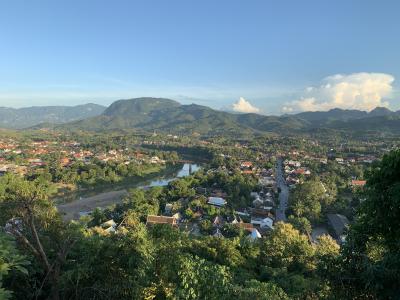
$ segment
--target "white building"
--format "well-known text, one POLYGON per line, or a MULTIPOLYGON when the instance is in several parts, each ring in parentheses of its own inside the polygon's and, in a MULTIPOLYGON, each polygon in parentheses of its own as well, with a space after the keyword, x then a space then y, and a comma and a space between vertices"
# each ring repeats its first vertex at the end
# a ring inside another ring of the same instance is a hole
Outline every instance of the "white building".
POLYGON ((208 204, 209 204, 221 207, 225 206, 227 204, 226 200, 220 197, 209 197, 208 200, 208 204))
POLYGON ((268 228, 273 229, 273 220, 271 218, 267 217, 268 218, 252 218, 251 220, 251 224, 255 225, 259 225, 261 229, 262 228, 268 228))
POLYGON ((248 236, 250 239, 254 241, 261 238, 262 237, 260 233, 257 229, 254 228, 248 236))

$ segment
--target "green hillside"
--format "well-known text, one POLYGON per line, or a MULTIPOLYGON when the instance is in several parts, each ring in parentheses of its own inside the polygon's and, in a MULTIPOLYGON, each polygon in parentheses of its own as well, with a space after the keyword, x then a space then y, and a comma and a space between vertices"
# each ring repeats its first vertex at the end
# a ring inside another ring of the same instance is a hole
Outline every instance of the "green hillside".
POLYGON ((185 133, 214 134, 226 132, 246 133, 255 132, 291 130, 302 129, 307 127, 308 122, 293 116, 278 117, 274 116, 265 116, 254 114, 234 114, 226 112, 214 110, 208 107, 194 104, 186 105, 182 105, 175 101, 169 99, 155 98, 136 98, 138 99, 120 100, 115 102, 100 116, 94 117, 60 126, 56 127, 60 129, 103 130, 128 129, 133 129, 150 131, 155 130, 169 132, 185 133))
POLYGON ((183 105, 173 100, 162 98, 150 98, 149 97, 115 101, 101 115, 61 125, 42 125, 42 127, 53 127, 57 129, 97 131, 112 130, 160 131, 171 133, 208 135, 227 134, 241 135, 263 133, 276 133, 280 134, 302 132, 313 132, 318 129, 347 130, 351 132, 377 132, 400 133, 400 115, 387 109, 377 108, 369 113, 363 111, 335 109, 325 112, 306 112, 294 115, 274 116, 268 116, 251 113, 247 114, 236 114, 212 109, 208 107, 195 104, 183 105))
POLYGON ((31 127, 41 123, 60 124, 84 119, 102 114, 106 110, 104 106, 89 103, 88 104, 73 106, 41 106, 21 108, 17 109, 13 108, 0 107, 0 128, 20 129, 22 128, 31 127))

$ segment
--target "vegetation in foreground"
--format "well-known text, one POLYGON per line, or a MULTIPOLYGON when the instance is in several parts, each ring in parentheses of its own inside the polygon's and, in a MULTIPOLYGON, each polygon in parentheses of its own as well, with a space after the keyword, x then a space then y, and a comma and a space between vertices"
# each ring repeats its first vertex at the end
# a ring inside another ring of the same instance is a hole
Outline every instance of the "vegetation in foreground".
POLYGON ((233 238, 195 237, 184 232, 162 225, 147 228, 142 221, 144 216, 153 210, 157 211, 160 204, 170 197, 176 197, 185 192, 184 188, 173 193, 168 189, 156 188, 143 194, 133 193, 124 204, 106 212, 114 216, 121 229, 112 235, 96 225, 104 215, 94 214, 91 220, 64 224, 48 196, 49 186, 44 180, 28 181, 16 176, 5 176, 1 178, 0 191, 0 220, 5 229, 0 236, 0 296, 5 299, 11 298, 22 299, 111 299, 250 299, 396 299, 398 292, 400 261, 399 251, 400 233, 398 225, 400 185, 400 150, 385 155, 380 163, 373 167, 368 175, 364 201, 359 206, 355 220, 350 228, 346 244, 340 249, 334 241, 327 237, 321 237, 318 244, 310 244, 308 237, 288 223, 277 223, 274 230, 267 237, 257 241, 250 241, 240 230, 233 238))

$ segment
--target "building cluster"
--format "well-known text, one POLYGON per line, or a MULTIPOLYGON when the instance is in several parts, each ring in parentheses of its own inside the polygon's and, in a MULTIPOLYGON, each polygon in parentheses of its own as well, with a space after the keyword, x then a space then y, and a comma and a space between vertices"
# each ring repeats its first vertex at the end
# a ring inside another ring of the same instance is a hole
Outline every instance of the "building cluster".
MULTIPOLYGON (((233 206, 229 196, 222 188, 207 188, 199 186, 195 188, 196 195, 192 198, 196 200, 181 199, 176 202, 166 204, 162 214, 158 216, 153 215, 149 215, 146 222, 148 226, 152 226, 156 224, 168 224, 174 227, 184 229, 195 235, 205 234, 224 239, 226 228, 233 227, 243 231, 252 240, 258 239, 269 232, 274 229, 277 190, 277 186, 275 178, 275 168, 267 169, 262 167, 261 162, 244 161, 239 162, 239 171, 246 176, 254 176, 259 182, 257 190, 250 193, 248 199, 250 199, 246 206, 241 207, 233 206), (200 229, 206 219, 211 227, 206 233, 200 229)), ((225 168, 207 170, 209 174, 213 172, 225 172, 232 175, 233 171, 225 168)))
POLYGON ((302 166, 301 162, 296 160, 285 160, 284 162, 284 166, 285 178, 286 182, 290 188, 294 187, 297 184, 301 183, 304 179, 305 176, 307 176, 311 175, 311 171, 307 168, 302 166))
POLYGON ((131 149, 125 148, 113 149, 106 151, 100 150, 98 151, 85 149, 81 144, 75 141, 60 142, 43 140, 45 141, 20 142, 9 138, 0 140, 0 177, 8 172, 23 175, 25 175, 35 168, 47 167, 49 160, 49 156, 57 157, 58 163, 61 167, 67 167, 76 162, 81 162, 85 164, 90 164, 99 161, 105 163, 111 161, 128 164, 132 163, 143 164, 141 163, 161 164, 165 164, 166 161, 156 156, 149 156, 148 154, 139 152, 131 149))

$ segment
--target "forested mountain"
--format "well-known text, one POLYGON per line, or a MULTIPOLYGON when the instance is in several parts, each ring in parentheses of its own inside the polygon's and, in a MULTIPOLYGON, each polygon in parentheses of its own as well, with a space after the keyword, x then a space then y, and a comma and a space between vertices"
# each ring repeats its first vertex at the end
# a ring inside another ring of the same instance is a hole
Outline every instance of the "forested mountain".
POLYGON ((325 112, 305 112, 294 115, 274 116, 268 116, 251 113, 245 114, 233 114, 228 112, 215 110, 208 107, 194 104, 183 105, 173 100, 161 98, 138 98, 134 99, 116 101, 99 116, 55 127, 61 129, 104 130, 131 129, 150 131, 161 131, 191 134, 195 133, 202 134, 241 133, 274 132, 278 133, 311 131, 320 128, 373 131, 400 132, 400 114, 384 108, 377 108, 368 113, 364 111, 335 109, 325 112))
POLYGON ((353 119, 357 119, 364 118, 368 116, 368 112, 357 110, 347 110, 337 108, 327 111, 302 112, 296 115, 298 117, 302 119, 307 120, 311 122, 318 122, 325 123, 336 120, 345 121, 353 119))
POLYGON ((344 121, 344 122, 348 121, 378 117, 395 116, 400 116, 399 112, 394 112, 384 107, 377 107, 369 112, 357 110, 346 110, 337 108, 326 111, 304 112, 296 114, 297 117, 311 122, 315 125, 319 124, 322 125, 327 125, 333 122, 344 121))
POLYGON ((59 128, 94 130, 132 129, 149 130, 157 130, 186 133, 212 134, 227 132, 281 131, 288 129, 304 129, 309 123, 294 116, 275 117, 277 116, 265 116, 254 114, 233 114, 226 112, 214 110, 208 107, 195 104, 186 105, 182 105, 175 101, 161 98, 136 98, 138 99, 120 100, 115 102, 100 116, 95 117, 64 125, 57 127, 59 128))
POLYGON ((90 103, 89 104, 74 106, 47 106, 39 107, 41 106, 22 108, 17 109, 13 108, 0 107, 0 128, 12 128, 17 129, 29 127, 42 123, 47 123, 45 122, 56 124, 70 122, 87 118, 99 115, 105 110, 105 107, 100 105, 90 103))
POLYGON ((268 133, 272 132, 281 134, 313 131, 318 128, 354 131, 371 131, 395 133, 400 133, 400 111, 395 112, 383 107, 378 107, 370 112, 355 110, 345 110, 337 108, 327 111, 305 112, 290 115, 276 116, 268 116, 252 113, 242 114, 216 110, 208 107, 195 104, 183 105, 171 99, 146 97, 116 101, 107 108, 94 104, 81 105, 72 107, 64 106, 34 107, 16 109, 10 108, 0 108, 0 128, 54 128, 58 129, 98 131, 107 130, 125 130, 158 131, 186 134, 218 134, 231 133, 244 135, 252 133, 268 133))

